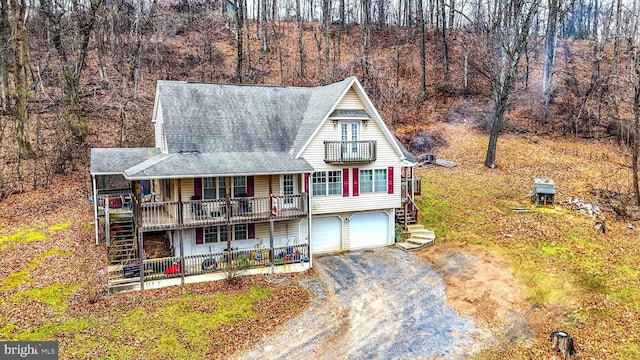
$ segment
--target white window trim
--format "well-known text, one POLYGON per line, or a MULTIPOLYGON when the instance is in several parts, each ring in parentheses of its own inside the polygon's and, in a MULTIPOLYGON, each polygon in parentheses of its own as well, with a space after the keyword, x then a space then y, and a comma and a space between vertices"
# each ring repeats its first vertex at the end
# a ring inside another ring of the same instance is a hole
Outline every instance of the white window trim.
POLYGON ((359 169, 359 194, 377 194, 388 193, 388 180, 389 178, 388 169, 384 168, 379 168, 377 169, 359 169), (371 171, 371 191, 363 191, 363 179, 362 172, 364 171, 371 171), (376 171, 384 171, 386 175, 385 180, 385 185, 380 189, 376 189, 376 171))
POLYGON ((313 172, 316 173, 324 173, 326 181, 324 184, 325 186, 325 194, 321 195, 313 193, 315 183, 313 181, 313 173, 311 178, 311 191, 313 196, 324 197, 329 197, 333 196, 337 197, 343 195, 343 180, 342 178, 343 174, 341 169, 337 170, 326 170, 313 172), (333 172, 331 171, 337 172, 339 175, 338 187, 340 191, 338 194, 329 194, 329 185, 335 183, 330 182, 329 172, 333 172))

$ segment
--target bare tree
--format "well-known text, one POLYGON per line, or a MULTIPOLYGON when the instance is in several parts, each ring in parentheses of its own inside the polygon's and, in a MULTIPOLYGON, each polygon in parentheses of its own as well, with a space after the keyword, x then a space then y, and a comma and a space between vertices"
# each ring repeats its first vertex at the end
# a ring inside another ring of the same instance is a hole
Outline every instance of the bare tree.
POLYGON ((9 4, 7 0, 0 0, 0 109, 6 111, 10 101, 9 88, 9 69, 11 66, 8 54, 10 50, 9 47, 11 35, 11 30, 9 18, 9 4))
POLYGON ((65 83, 64 92, 67 103, 72 106, 78 105, 80 96, 80 85, 83 71, 86 65, 86 59, 88 55, 89 42, 97 22, 97 14, 104 5, 105 0, 89 0, 89 8, 84 8, 80 3, 74 2, 70 8, 67 4, 46 0, 40 0, 40 12, 47 21, 51 37, 51 41, 58 54, 63 79, 65 83))
POLYGON ((270 49, 268 43, 268 39, 267 6, 267 2, 266 0, 262 0, 261 3, 261 14, 262 36, 261 51, 262 53, 266 53, 270 52, 270 49))
POLYGON ((542 91, 544 100, 545 107, 548 107, 552 99, 553 91, 553 86, 552 82, 555 59, 555 52, 558 35, 558 28, 560 24, 564 19, 567 10, 572 4, 573 0, 548 0, 548 10, 545 46, 545 55, 543 69, 542 91))
POLYGON ((323 76, 325 81, 330 80, 330 70, 331 68, 329 63, 330 59, 330 43, 331 21, 331 0, 322 0, 323 20, 324 45, 323 49, 324 51, 324 60, 323 64, 324 72, 323 76))
POLYGON ((420 92, 420 99, 425 100, 428 95, 427 91, 426 78, 426 48, 425 39, 426 41, 425 28, 424 14, 423 7, 423 0, 416 0, 417 8, 417 16, 419 36, 420 48, 420 92))
POLYGON ((243 81, 244 41, 244 29, 245 7, 243 0, 234 0, 233 3, 234 9, 234 13, 236 25, 236 51, 237 55, 235 76, 238 83, 242 83, 243 81))
MULTIPOLYGON (((16 134, 16 138, 18 147, 18 159, 24 159, 33 157, 34 153, 29 139, 28 126, 29 115, 28 112, 28 99, 30 91, 28 83, 29 43, 26 22, 26 18, 27 4, 25 0, 10 0, 11 49, 13 56, 13 71, 15 86, 14 94, 16 134)), ((20 163, 18 160, 18 174, 21 174, 20 163)))
POLYGON ((541 0, 522 0, 514 1, 502 0, 495 6, 499 7, 492 23, 487 24, 484 47, 482 51, 483 63, 478 69, 487 77, 491 85, 494 106, 488 146, 484 165, 491 168, 496 168, 496 157, 497 141, 501 130, 511 94, 514 90, 518 74, 518 65, 523 54, 526 50, 532 24, 537 15, 541 0))

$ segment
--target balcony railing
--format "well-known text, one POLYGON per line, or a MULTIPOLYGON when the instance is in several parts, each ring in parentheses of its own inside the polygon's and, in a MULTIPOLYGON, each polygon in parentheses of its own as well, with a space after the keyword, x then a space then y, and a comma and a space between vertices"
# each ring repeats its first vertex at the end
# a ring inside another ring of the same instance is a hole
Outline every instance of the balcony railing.
POLYGON ((297 194, 295 195, 283 195, 272 198, 268 196, 256 197, 233 198, 228 201, 224 199, 193 200, 180 202, 148 202, 140 204, 141 220, 140 227, 145 230, 159 230, 180 227, 197 227, 233 223, 242 223, 264 221, 271 219, 280 220, 308 216, 307 194, 297 194))
POLYGON ((325 141, 325 154, 324 161, 327 163, 334 163, 338 164, 345 163, 366 163, 376 161, 376 141, 325 141))
POLYGON ((412 188, 413 190, 413 194, 416 195, 421 195, 421 178, 408 178, 402 177, 402 194, 411 193, 412 188))

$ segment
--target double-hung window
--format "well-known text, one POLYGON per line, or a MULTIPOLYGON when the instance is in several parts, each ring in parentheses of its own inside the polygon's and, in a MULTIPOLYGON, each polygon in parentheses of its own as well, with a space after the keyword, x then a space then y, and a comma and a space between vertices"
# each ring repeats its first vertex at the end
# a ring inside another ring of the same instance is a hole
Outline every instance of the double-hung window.
MULTIPOLYGON (((203 179, 202 186, 203 199, 224 199, 226 196, 226 191, 227 185, 225 177, 207 177, 203 179)), ((231 187, 232 186, 231 190, 232 197, 246 197, 248 192, 247 181, 247 177, 245 176, 232 177, 231 187)))
POLYGON ((360 170, 359 175, 359 185, 360 193, 370 193, 387 192, 387 169, 376 169, 374 170, 360 170))
MULTIPOLYGON (((203 243, 210 243, 227 242, 228 237, 227 228, 226 224, 221 226, 213 226, 204 228, 204 239, 203 243)), ((246 240, 248 237, 248 228, 247 224, 237 224, 232 226, 231 240, 246 240)))
POLYGON ((342 195, 342 173, 341 169, 336 171, 325 171, 317 172, 313 173, 312 180, 312 188, 314 196, 335 195, 342 195))

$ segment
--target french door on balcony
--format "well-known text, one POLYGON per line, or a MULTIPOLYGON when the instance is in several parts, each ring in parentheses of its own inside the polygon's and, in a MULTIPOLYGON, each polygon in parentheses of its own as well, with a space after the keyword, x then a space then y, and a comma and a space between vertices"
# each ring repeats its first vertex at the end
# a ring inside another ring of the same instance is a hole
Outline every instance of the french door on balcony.
POLYGON ((343 142, 342 147, 342 154, 343 158, 349 159, 358 158, 360 153, 357 141, 359 141, 360 137, 360 122, 344 122, 340 125, 341 127, 341 141, 343 142))
MULTIPOLYGON (((296 180, 295 175, 291 174, 282 174, 281 177, 281 195, 293 195, 298 193, 297 184, 296 180)), ((282 201, 282 207, 286 209, 298 208, 298 198, 285 197, 282 201)))

